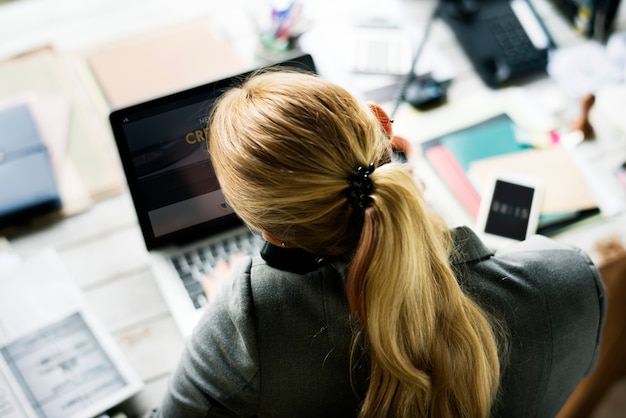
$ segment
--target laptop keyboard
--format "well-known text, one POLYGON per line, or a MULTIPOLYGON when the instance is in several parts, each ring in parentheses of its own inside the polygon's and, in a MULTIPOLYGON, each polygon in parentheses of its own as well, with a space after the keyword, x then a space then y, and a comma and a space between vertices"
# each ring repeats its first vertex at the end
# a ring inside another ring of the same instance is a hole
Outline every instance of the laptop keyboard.
POLYGON ((196 309, 200 309, 207 304, 207 299, 203 289, 201 281, 205 275, 213 275, 214 267, 220 259, 229 259, 233 256, 241 253, 249 255, 253 255, 259 253, 265 241, 260 236, 256 235, 249 230, 241 234, 231 237, 219 242, 209 244, 204 247, 200 247, 171 257, 171 261, 184 285, 186 290, 196 309))

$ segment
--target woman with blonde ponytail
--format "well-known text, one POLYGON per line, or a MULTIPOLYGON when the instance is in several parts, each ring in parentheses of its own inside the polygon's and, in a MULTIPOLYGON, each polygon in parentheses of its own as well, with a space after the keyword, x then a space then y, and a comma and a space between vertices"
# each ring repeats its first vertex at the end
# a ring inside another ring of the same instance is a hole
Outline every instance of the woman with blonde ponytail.
POLYGON ((404 164, 393 160, 392 145, 397 143, 387 116, 380 107, 361 103, 341 87, 310 74, 282 71, 258 72, 220 97, 210 116, 209 152, 225 198, 245 223, 268 241, 259 256, 237 260, 219 293, 211 300, 187 345, 164 400, 153 415, 167 417, 252 416, 267 417, 554 417, 580 379, 594 366, 605 308, 604 290, 595 267, 583 252, 537 236, 494 255, 467 226, 451 229, 425 204, 420 187, 404 164))

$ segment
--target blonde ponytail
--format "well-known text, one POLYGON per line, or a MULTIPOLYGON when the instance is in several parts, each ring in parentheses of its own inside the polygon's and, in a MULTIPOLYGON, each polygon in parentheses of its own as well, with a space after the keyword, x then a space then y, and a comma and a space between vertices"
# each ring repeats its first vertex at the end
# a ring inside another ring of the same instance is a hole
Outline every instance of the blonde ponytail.
POLYGON ((427 213, 418 188, 409 174, 393 165, 385 165, 376 170, 371 177, 374 184, 373 203, 366 211, 362 235, 347 277, 347 293, 351 308, 367 334, 371 360, 371 377, 369 389, 361 411, 362 417, 413 416, 446 417, 488 417, 498 388, 499 376, 498 348, 491 324, 480 308, 462 292, 450 267, 450 239, 448 230, 435 214, 427 213))

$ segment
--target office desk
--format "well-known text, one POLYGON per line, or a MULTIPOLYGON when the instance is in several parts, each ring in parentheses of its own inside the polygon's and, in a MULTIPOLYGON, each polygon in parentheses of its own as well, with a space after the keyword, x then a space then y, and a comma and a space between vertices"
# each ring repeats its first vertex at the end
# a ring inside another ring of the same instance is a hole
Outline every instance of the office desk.
MULTIPOLYGON (((121 408, 131 415, 141 414, 158 403, 166 387, 167 380, 183 348, 184 342, 151 275, 146 251, 128 192, 123 192, 99 201, 88 211, 12 237, 9 241, 16 252, 25 257, 49 247, 55 248, 94 310, 110 331, 146 385, 143 392, 123 404, 121 408)), ((165 1, 107 2, 108 8, 98 3, 88 6, 74 0, 58 0, 57 14, 30 13, 44 7, 44 1, 28 1, 9 3, 15 26, 9 35, 22 36, 13 40, 18 49, 37 45, 48 37, 53 37, 62 49, 82 48, 89 43, 98 43, 107 39, 107 31, 120 30, 114 25, 118 16, 144 15, 128 33, 151 29, 151 25, 180 22, 203 15, 208 17, 244 50, 255 41, 250 39, 253 31, 226 27, 235 12, 231 2, 165 1), (20 17, 27 31, 18 28, 20 17), (61 19, 59 10, 67 10, 61 19)), ((448 121, 460 118, 468 106, 492 106, 495 99, 473 72, 469 63, 455 42, 449 29, 440 21, 435 21, 429 42, 436 44, 455 66, 456 75, 449 91, 449 104, 427 112, 416 112, 404 103, 399 110, 395 125, 396 131, 416 143, 434 134, 448 121)), ((522 88, 550 111, 557 113, 572 105, 554 83, 546 77, 538 77, 527 82, 522 88)), ((533 0, 558 45, 574 45, 583 41, 547 0, 533 0)), ((401 4, 409 17, 419 24, 425 24, 434 2, 419 0, 402 0, 401 4)), ((454 208, 455 204, 447 195, 438 196, 439 205, 451 223, 472 222, 454 208)), ((424 174, 428 186, 437 189, 437 180, 418 167, 426 163, 416 160, 417 174, 424 174)), ((583 246, 590 246, 588 241, 581 242, 581 235, 572 233, 562 238, 583 246)), ((618 21, 618 28, 626 29, 626 13, 623 6, 618 21)), ((626 394, 626 384, 622 384, 618 399, 626 394)))

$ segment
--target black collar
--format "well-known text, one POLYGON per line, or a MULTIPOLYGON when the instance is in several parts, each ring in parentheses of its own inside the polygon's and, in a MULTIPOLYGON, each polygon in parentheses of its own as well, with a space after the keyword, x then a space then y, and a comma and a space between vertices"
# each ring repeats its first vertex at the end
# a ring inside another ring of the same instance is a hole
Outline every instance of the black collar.
MULTIPOLYGON (((282 248, 274 245, 266 241, 260 253, 260 254, 267 264, 277 269, 300 274, 304 274, 318 269, 321 265, 325 264, 325 260, 318 257, 310 253, 298 248, 282 248)), ((452 262, 457 265, 479 260, 487 258, 493 255, 493 252, 483 244, 476 234, 469 227, 458 227, 451 230, 455 243, 456 251, 452 252, 455 256, 452 262)))
POLYGON ((318 269, 324 262, 324 260, 310 253, 298 248, 282 248, 266 242, 260 252, 261 256, 266 262, 270 266, 280 270, 291 272, 299 274, 304 274, 318 269))

